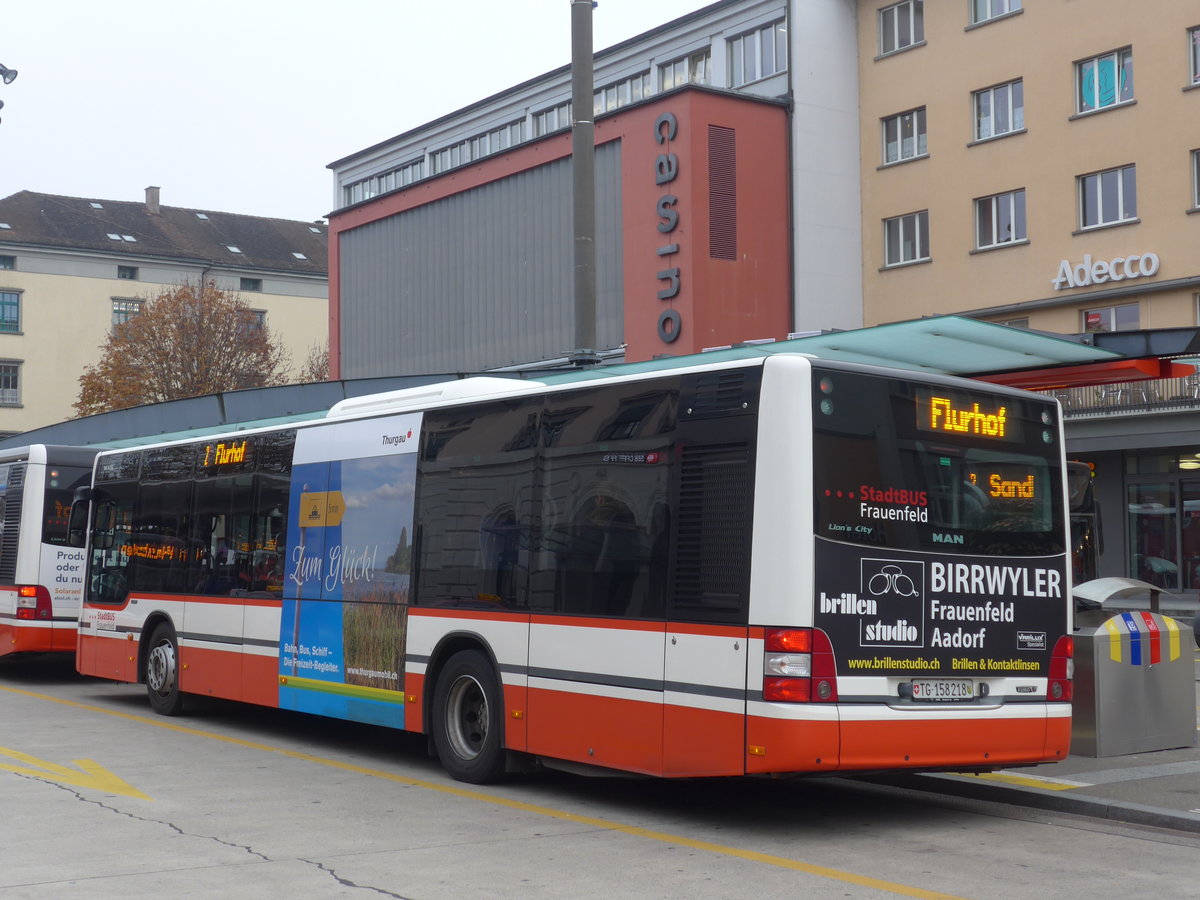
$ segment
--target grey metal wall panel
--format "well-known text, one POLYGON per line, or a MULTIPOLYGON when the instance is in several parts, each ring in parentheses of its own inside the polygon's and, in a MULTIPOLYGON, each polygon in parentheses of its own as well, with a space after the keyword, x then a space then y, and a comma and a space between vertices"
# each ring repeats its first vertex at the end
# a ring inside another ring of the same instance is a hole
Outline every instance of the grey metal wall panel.
MULTIPOLYGON (((476 371, 558 357, 574 348, 573 285, 570 159, 562 159, 355 229, 340 237, 341 377, 350 378, 429 372, 476 371)), ((623 340, 623 262, 620 141, 598 146, 596 156, 597 337, 600 350, 619 346, 623 340)))

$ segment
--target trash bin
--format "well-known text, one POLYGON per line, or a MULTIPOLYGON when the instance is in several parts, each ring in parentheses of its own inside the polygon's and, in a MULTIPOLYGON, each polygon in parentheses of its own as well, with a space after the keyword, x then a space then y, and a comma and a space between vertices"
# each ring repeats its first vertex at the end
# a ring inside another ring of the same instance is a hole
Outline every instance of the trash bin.
POLYGON ((1075 632, 1075 670, 1071 753, 1084 756, 1101 757, 1194 746, 1196 741, 1196 711, 1193 655, 1186 631, 1172 618, 1154 612, 1138 611, 1114 615, 1093 630, 1087 629, 1075 632))

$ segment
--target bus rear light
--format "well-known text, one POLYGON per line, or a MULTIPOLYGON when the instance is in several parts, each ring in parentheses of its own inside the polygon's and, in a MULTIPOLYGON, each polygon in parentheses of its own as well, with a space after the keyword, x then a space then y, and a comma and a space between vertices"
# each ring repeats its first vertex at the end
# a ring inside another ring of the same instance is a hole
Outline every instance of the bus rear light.
POLYGON ((1051 701, 1070 701, 1073 697, 1074 662, 1073 657, 1074 644, 1072 635, 1064 635, 1056 642, 1052 655, 1049 668, 1048 697, 1051 701))
POLYGON ((775 677, 764 679, 763 690, 763 700, 770 702, 811 702, 811 681, 807 678, 795 678, 775 677))
POLYGON ((20 586, 17 591, 16 616, 17 620, 48 620, 52 618, 52 606, 50 597, 47 590, 40 586, 20 586))
POLYGON ((783 629, 776 628, 765 630, 765 647, 768 652, 799 653, 810 653, 812 649, 812 629, 783 629))
POLYGON ((764 637, 764 670, 763 699, 770 702, 835 702, 838 698, 836 671, 832 649, 827 635, 819 629, 766 629, 764 637))
POLYGON ((809 678, 812 673, 811 669, 812 655, 807 654, 769 654, 765 657, 764 674, 768 676, 781 676, 795 678, 809 678))

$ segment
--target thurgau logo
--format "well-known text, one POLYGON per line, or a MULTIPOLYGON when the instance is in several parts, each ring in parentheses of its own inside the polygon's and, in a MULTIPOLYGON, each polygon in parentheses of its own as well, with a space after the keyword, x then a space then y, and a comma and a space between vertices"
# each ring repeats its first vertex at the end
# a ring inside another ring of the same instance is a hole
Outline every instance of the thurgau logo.
POLYGON ((923 563, 903 560, 875 559, 862 559, 861 564, 861 595, 874 601, 871 614, 860 619, 859 627, 860 647, 923 647, 925 570, 923 563))

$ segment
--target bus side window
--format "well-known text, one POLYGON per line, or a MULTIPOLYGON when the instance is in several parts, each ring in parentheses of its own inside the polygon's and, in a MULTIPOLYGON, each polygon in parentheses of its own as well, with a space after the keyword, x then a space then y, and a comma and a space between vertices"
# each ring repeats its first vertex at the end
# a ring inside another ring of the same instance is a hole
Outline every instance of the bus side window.
POLYGON ((656 619, 664 616, 670 516, 668 512, 678 396, 677 381, 588 389, 557 395, 545 410, 542 427, 541 543, 534 579, 546 589, 535 595, 535 608, 570 614, 656 619))
POLYGON ((516 400, 429 413, 423 426, 414 524, 420 537, 415 545, 416 601, 418 605, 521 609, 528 606, 528 576, 539 401, 516 400))
MULTIPOLYGON (((103 500, 97 505, 95 521, 93 532, 93 546, 98 549, 108 550, 113 546, 116 520, 116 506, 111 500, 103 500)), ((86 529, 86 505, 82 505, 83 513, 86 529)))

